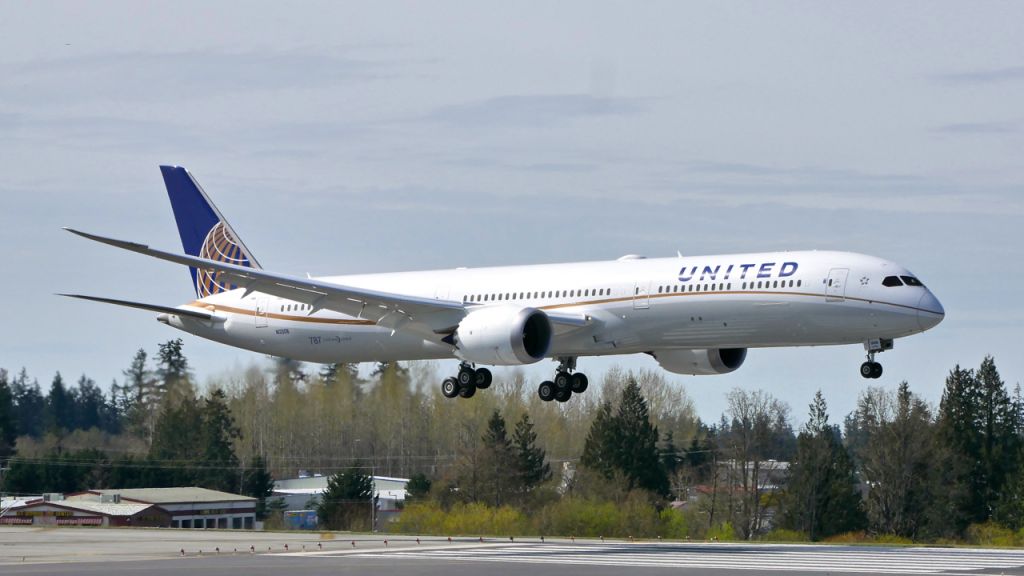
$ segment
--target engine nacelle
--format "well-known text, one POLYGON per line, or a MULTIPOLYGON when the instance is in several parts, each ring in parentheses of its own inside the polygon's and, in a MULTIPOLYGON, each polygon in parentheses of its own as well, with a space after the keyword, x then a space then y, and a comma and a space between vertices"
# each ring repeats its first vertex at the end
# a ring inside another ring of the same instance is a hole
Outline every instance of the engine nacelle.
POLYGON ((550 346, 553 332, 551 323, 546 314, 539 309, 510 306, 482 307, 469 313, 459 324, 454 337, 457 349, 456 354, 460 359, 470 362, 491 365, 519 365, 535 363, 545 357, 550 346))
POLYGON ((734 348, 730 349, 698 349, 694 350, 678 349, 660 350, 651 352, 662 368, 667 371, 679 374, 696 375, 710 375, 730 373, 736 370, 744 363, 747 352, 747 348, 734 348))

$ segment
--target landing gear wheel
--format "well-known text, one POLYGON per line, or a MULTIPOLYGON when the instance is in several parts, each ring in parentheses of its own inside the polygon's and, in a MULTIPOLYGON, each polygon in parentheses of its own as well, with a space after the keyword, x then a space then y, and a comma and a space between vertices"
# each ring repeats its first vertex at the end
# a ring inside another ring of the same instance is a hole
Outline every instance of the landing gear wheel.
POLYGON ((873 379, 877 379, 881 377, 883 373, 883 368, 880 363, 874 362, 872 367, 871 378, 873 379))
POLYGON ((585 391, 588 387, 588 379, 585 374, 578 372, 571 376, 570 381, 570 388, 572 392, 577 394, 585 391))
POLYGON ((455 378, 449 377, 442 382, 442 394, 447 398, 453 398, 459 395, 460 386, 455 378))
POLYGON ((476 387, 471 384, 467 386, 460 387, 458 394, 461 398, 470 398, 474 395, 476 391, 476 387))
POLYGON ((874 370, 873 365, 876 363, 867 361, 860 366, 860 375, 864 378, 868 379, 873 377, 874 370))
POLYGON ((460 367, 457 377, 457 380, 460 387, 466 387, 472 385, 476 379, 475 370, 467 366, 460 367))
POLYGON ((550 381, 544 381, 539 386, 538 391, 538 395, 542 401, 548 402, 554 399, 556 394, 556 389, 554 383, 550 381))
POLYGON ((556 375, 554 380, 554 384, 557 390, 570 390, 572 376, 568 372, 564 371, 559 371, 556 375))
POLYGON ((558 402, 563 403, 569 400, 573 392, 567 388, 565 389, 560 389, 556 391, 555 398, 558 402))
POLYGON ((474 385, 479 389, 486 389, 492 384, 492 374, 487 368, 480 368, 475 371, 474 385))

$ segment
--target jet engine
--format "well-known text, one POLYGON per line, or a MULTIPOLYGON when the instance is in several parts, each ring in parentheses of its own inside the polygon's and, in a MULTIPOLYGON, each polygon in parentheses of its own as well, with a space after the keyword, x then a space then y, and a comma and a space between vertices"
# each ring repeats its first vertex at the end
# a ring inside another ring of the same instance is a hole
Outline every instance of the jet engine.
POLYGON ((538 309, 509 306, 483 307, 472 311, 460 322, 453 337, 457 348, 456 354, 460 359, 470 362, 491 365, 519 365, 535 363, 545 357, 550 346, 553 332, 550 320, 544 312, 538 309))
POLYGON ((744 363, 747 352, 747 348, 731 348, 729 349, 677 349, 661 350, 650 352, 664 370, 678 374, 699 375, 710 375, 730 373, 736 370, 744 363))

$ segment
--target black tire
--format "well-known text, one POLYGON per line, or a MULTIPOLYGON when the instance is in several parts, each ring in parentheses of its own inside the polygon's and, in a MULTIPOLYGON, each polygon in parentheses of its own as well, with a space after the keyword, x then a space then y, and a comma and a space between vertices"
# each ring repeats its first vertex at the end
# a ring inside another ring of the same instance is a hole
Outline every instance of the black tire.
POLYGON ((457 380, 455 378, 449 377, 442 382, 442 394, 447 398, 453 398, 459 395, 459 391, 460 387, 457 380))
POLYGON ((883 373, 883 366, 879 363, 873 363, 871 377, 873 379, 877 379, 881 377, 883 373))
POLYGON ((549 402, 555 398, 556 390, 553 382, 549 381, 544 381, 539 386, 538 391, 538 395, 542 401, 549 402))
POLYGON ((872 378, 874 373, 873 362, 864 362, 860 367, 860 375, 864 378, 872 378))
POLYGON ((572 392, 578 394, 586 391, 588 387, 588 379, 585 374, 577 372, 578 373, 573 374, 570 381, 570 387, 572 392))
POLYGON ((458 394, 461 398, 470 398, 474 395, 476 391, 476 387, 471 384, 468 386, 460 387, 458 394))
POLYGON ((557 390, 569 390, 571 385, 571 375, 567 372, 561 371, 556 374, 554 381, 554 384, 557 390))
POLYGON ((477 389, 486 389, 492 384, 492 373, 487 368, 480 368, 475 371, 475 377, 474 383, 477 389))
POLYGON ((475 369, 464 367, 459 370, 457 377, 457 380, 461 388, 462 387, 466 387, 473 384, 475 380, 475 369))
POLYGON ((567 388, 556 391, 555 400, 561 403, 567 402, 572 396, 572 391, 567 388))

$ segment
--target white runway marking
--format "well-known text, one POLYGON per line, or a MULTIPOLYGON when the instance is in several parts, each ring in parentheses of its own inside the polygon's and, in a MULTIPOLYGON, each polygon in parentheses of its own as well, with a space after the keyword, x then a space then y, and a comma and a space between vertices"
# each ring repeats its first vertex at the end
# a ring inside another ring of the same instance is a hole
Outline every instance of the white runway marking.
POLYGON ((697 568, 736 570, 864 573, 881 574, 913 574, 962 573, 966 571, 1024 569, 1024 551, 922 548, 870 548, 786 545, 712 545, 680 544, 672 545, 636 544, 584 545, 504 544, 479 547, 436 548, 428 550, 403 550, 350 553, 362 557, 379 557, 382 553, 398 557, 427 560, 449 560, 628 567, 697 568))

